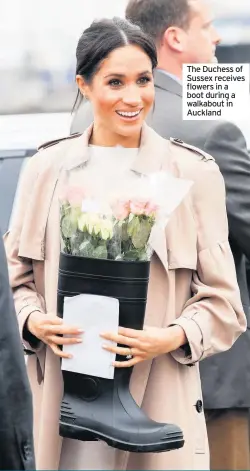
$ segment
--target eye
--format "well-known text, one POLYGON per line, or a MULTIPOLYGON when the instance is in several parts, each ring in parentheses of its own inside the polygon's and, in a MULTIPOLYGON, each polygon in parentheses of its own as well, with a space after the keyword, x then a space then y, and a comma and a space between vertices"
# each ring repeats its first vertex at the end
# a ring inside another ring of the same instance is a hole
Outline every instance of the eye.
POLYGON ((109 85, 113 87, 117 87, 121 85, 121 81, 118 79, 112 79, 108 82, 109 84, 109 85))
POLYGON ((204 29, 208 30, 209 29, 213 26, 212 22, 208 22, 210 23, 207 23, 204 25, 204 29))
POLYGON ((139 84, 141 85, 145 85, 152 80, 148 77, 146 75, 145 77, 141 77, 138 81, 139 84))

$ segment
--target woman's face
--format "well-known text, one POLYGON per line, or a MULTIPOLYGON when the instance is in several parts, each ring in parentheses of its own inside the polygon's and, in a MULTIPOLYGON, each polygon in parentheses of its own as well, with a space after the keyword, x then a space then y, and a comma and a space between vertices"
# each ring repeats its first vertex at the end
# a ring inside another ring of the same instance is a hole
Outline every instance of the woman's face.
POLYGON ((125 138, 127 137, 134 138, 140 134, 142 124, 154 101, 154 87, 151 60, 143 50, 136 46, 130 45, 115 50, 102 62, 91 83, 87 86, 81 76, 77 76, 77 80, 79 88, 92 103, 94 115, 95 128, 104 132, 108 135, 113 134, 125 138))

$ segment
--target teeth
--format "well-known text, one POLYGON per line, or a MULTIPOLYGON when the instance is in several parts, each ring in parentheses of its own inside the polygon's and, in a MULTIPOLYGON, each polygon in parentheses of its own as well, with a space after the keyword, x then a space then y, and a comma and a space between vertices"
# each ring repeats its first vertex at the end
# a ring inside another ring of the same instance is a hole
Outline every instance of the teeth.
POLYGON ((117 111, 117 112, 120 116, 127 117, 134 117, 139 115, 140 111, 140 110, 136 112, 125 112, 117 111))

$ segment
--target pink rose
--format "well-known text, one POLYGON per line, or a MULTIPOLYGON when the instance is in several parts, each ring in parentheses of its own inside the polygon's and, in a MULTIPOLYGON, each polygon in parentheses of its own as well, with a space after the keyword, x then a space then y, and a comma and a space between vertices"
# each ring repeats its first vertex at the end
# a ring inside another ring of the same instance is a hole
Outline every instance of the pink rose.
POLYGON ((118 200, 113 206, 113 213, 116 219, 121 220, 121 221, 127 218, 130 212, 130 206, 129 201, 125 200, 118 200))
POLYGON ((158 207, 155 203, 150 202, 149 201, 146 205, 144 212, 145 215, 148 216, 154 216, 157 212, 159 208, 158 207))
POLYGON ((84 199, 85 195, 85 193, 82 187, 69 187, 66 191, 66 198, 65 198, 69 203, 71 206, 75 207, 79 206, 81 207, 83 199, 84 199))
POLYGON ((135 199, 131 201, 130 202, 130 212, 134 214, 135 215, 140 215, 144 214, 146 206, 146 201, 135 199))

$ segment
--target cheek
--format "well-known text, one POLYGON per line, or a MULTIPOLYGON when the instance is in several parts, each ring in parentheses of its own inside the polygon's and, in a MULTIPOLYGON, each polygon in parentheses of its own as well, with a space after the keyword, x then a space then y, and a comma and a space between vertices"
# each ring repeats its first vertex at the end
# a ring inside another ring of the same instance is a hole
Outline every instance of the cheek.
POLYGON ((212 37, 211 32, 207 30, 203 31, 203 32, 201 36, 203 41, 204 46, 206 45, 207 47, 211 47, 212 37))
POLYGON ((113 90, 100 89, 98 93, 95 93, 95 97, 92 101, 92 103, 94 110, 98 112, 98 114, 103 114, 113 109, 116 103, 119 99, 116 92, 112 91, 113 90))
POLYGON ((204 57, 204 53, 205 55, 207 51, 207 40, 204 35, 200 31, 196 36, 191 39, 188 45, 188 50, 187 48, 190 63, 195 62, 202 62, 204 57))
POLYGON ((144 89, 141 95, 141 99, 145 107, 149 108, 153 105, 155 98, 155 94, 154 85, 151 86, 153 87, 149 87, 146 89, 144 89))

